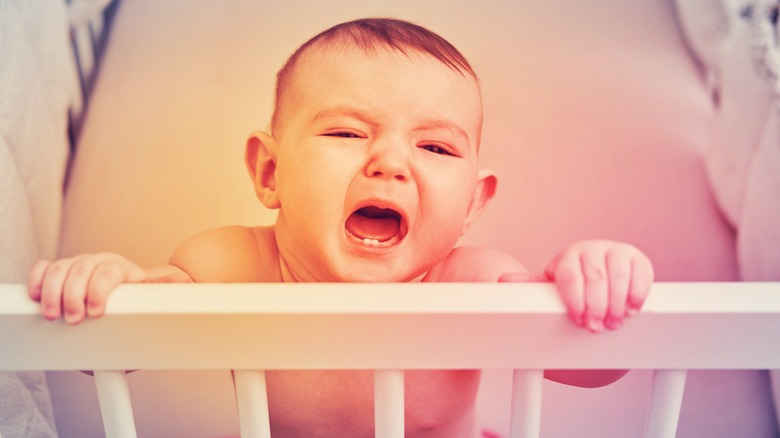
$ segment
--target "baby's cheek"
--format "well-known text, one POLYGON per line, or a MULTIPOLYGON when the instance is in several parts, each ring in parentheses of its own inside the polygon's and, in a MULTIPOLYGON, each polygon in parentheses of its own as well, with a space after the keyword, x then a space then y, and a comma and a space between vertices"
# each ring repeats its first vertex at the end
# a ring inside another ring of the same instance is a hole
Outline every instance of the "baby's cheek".
POLYGON ((440 226, 431 228, 432 232, 427 235, 420 251, 424 258, 434 264, 439 262, 445 258, 452 250, 455 246, 462 233, 462 228, 452 227, 440 226))

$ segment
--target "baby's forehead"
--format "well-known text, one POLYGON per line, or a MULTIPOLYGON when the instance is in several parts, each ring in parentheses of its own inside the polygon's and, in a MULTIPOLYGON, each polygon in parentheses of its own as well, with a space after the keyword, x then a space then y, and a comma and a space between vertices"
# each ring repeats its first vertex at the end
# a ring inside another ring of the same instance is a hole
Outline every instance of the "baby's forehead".
MULTIPOLYGON (((482 94, 479 80, 470 70, 466 71, 432 54, 413 47, 401 49, 393 46, 383 45, 364 46, 350 43, 317 41, 301 52, 293 64, 288 66, 285 80, 278 83, 277 98, 290 94, 297 95, 301 88, 306 89, 311 87, 311 74, 318 76, 335 64, 334 60, 338 59, 337 68, 347 75, 354 74, 366 65, 378 62, 384 65, 390 65, 385 63, 409 63, 413 68, 415 77, 434 76, 443 81, 457 83, 462 89, 457 93, 476 94, 480 115, 482 111, 482 94)), ((460 103, 466 103, 466 98, 460 103)))
MULTIPOLYGON (((478 145, 480 141, 482 125, 482 111, 481 92, 478 79, 472 74, 442 60, 432 54, 413 48, 407 48, 403 51, 395 47, 384 45, 363 46, 347 42, 331 41, 316 41, 300 52, 294 62, 287 68, 285 82, 279 81, 277 110, 281 110, 276 116, 277 128, 283 130, 291 110, 294 114, 303 102, 310 102, 311 92, 321 96, 317 89, 330 88, 317 79, 327 76, 326 72, 335 65, 340 70, 360 70, 363 59, 371 65, 400 62, 412 64, 415 77, 426 75, 448 83, 458 84, 453 92, 459 96, 457 106, 464 108, 470 107, 473 115, 477 120, 476 132, 464 125, 464 129, 477 136, 468 136, 478 145)), ((357 80, 356 85, 363 82, 357 80)), ((372 87, 377 84, 373 80, 372 87)), ((411 98, 415 96, 403 94, 411 98)), ((355 73, 345 73, 348 76, 355 73)))

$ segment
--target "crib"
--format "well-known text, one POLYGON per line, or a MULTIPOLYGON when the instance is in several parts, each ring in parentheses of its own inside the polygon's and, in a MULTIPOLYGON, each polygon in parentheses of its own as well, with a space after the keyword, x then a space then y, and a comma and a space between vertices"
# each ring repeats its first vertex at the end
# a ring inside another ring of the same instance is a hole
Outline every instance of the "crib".
POLYGON ((654 373, 644 437, 674 437, 688 369, 780 369, 780 283, 656 283, 641 314, 630 319, 619 331, 593 334, 570 324, 551 284, 269 284, 123 285, 114 292, 105 317, 73 327, 45 321, 21 284, 0 286, 0 332, 15 334, 0 338, 1 370, 93 370, 107 438, 136 436, 129 390, 125 380, 125 369, 213 369, 234 370, 241 437, 270 437, 264 370, 295 369, 374 369, 376 438, 400 438, 404 436, 404 369, 513 369, 511 438, 540 437, 542 373, 544 369, 653 369, 654 373))
MULTIPOLYGON (((54 230, 35 230, 46 243, 39 257, 114 250, 147 267, 163 263, 177 245, 197 231, 228 224, 271 224, 274 214, 257 208, 239 160, 245 135, 268 121, 274 73, 295 46, 325 26, 360 16, 389 15, 416 21, 448 36, 475 66, 483 82, 486 114, 482 159, 502 177, 499 195, 461 243, 501 248, 538 272, 559 247, 594 235, 634 243, 653 259, 658 281, 644 312, 616 332, 593 336, 570 325, 548 285, 448 285, 444 286, 316 285, 330 297, 318 309, 290 298, 316 293, 305 286, 123 286, 112 298, 108 317, 73 328, 42 321, 19 285, 0 285, 0 369, 53 369, 48 375, 58 430, 63 437, 102 436, 99 409, 108 435, 145 436, 175 436, 149 413, 158 398, 171 406, 198 404, 186 394, 171 402, 157 378, 181 379, 172 389, 186 388, 192 374, 237 370, 240 429, 245 436, 267 436, 261 370, 304 367, 377 369, 378 409, 378 437, 399 434, 401 370, 421 368, 483 368, 484 400, 501 400, 479 407, 487 426, 509 436, 508 422, 494 420, 513 410, 511 436, 569 436, 608 417, 597 405, 609 401, 619 405, 626 426, 608 430, 594 426, 593 436, 636 436, 646 409, 646 436, 746 436, 773 437, 778 433, 764 369, 777 369, 777 283, 739 283, 734 230, 724 221, 707 184, 702 163, 713 115, 711 96, 676 22, 673 2, 603 0, 591 2, 464 2, 453 12, 446 1, 378 3, 339 0, 338 6, 311 0, 291 9, 252 0, 216 2, 190 0, 111 2, 105 15, 98 13, 107 1, 67 1, 71 24, 70 43, 78 81, 70 106, 71 161, 64 196, 40 214, 59 227, 59 201, 63 202, 61 239, 54 230), (282 339, 262 338, 264 353, 216 340, 235 335, 231 326, 217 323, 230 314, 247 325, 328 323, 351 344, 295 331, 282 339), (637 371, 605 389, 578 392, 546 383, 541 399, 541 368, 631 368, 637 371), (192 331, 226 354, 206 355, 183 334, 192 331), (545 338, 507 340, 515 324, 545 338), (188 162, 177 171, 178 184, 165 163, 187 156, 188 162), (91 378, 68 370, 97 369, 98 398, 91 378), (81 347, 84 343, 110 344, 111 355, 81 347), (176 338, 151 336, 147 329, 159 325, 176 338), (289 340, 312 348, 285 355, 289 340), (75 345, 81 354, 42 354, 75 345), (523 144, 522 155, 506 156, 508 147, 523 144), (418 336, 396 330, 397 325, 416 328, 418 336), (539 348, 545 339, 567 349, 539 348), (279 303, 273 312, 251 303, 279 303), (476 326, 462 337, 453 327, 476 326), (559 411, 574 425, 560 425, 559 411), (126 339, 126 348, 117 348, 115 339, 126 339), (123 369, 143 369, 124 378, 123 369), (584 406, 568 405, 570 399, 581 400, 584 406), (181 347, 173 355, 171 338, 181 347), (286 323, 278 315, 294 313, 286 323)), ((200 407, 183 415, 201 421, 178 435, 223 434, 221 410, 200 407)), ((228 376, 213 393, 227 405, 234 393, 228 376)), ((63 185, 54 178, 47 190, 60 198, 63 185)), ((24 265, 18 251, 3 262, 24 265)))

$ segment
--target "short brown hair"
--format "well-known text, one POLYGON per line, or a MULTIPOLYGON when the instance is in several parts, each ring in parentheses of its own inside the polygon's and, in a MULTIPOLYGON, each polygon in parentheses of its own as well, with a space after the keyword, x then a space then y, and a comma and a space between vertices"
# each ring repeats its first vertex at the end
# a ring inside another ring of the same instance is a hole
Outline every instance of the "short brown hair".
POLYGON ((437 34, 418 25, 403 20, 384 18, 368 18, 338 24, 318 34, 299 47, 289 58, 277 75, 274 113, 271 122, 272 132, 276 132, 279 109, 283 93, 289 85, 293 72, 298 60, 306 51, 317 43, 321 43, 332 46, 356 47, 368 53, 373 52, 380 48, 389 49, 408 55, 410 51, 430 55, 457 72, 477 78, 476 74, 466 59, 453 45, 437 34))

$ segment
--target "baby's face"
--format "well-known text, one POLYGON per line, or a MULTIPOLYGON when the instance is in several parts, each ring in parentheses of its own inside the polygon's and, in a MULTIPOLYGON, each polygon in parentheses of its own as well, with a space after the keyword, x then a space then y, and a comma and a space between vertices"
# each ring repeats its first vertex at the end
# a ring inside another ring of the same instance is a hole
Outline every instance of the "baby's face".
POLYGON ((463 233, 478 181, 477 153, 481 121, 481 96, 473 77, 461 75, 430 56, 413 53, 409 56, 384 50, 368 55, 360 51, 317 49, 307 54, 299 61, 280 116, 282 129, 274 134, 277 154, 276 189, 281 207, 277 221, 277 237, 280 251, 289 267, 304 281, 409 281, 426 272, 446 256, 463 233))

